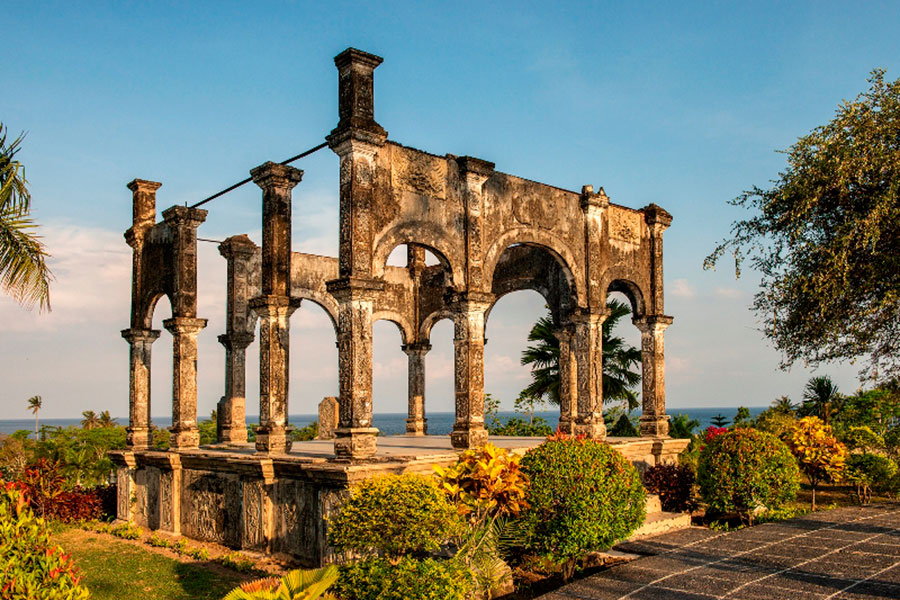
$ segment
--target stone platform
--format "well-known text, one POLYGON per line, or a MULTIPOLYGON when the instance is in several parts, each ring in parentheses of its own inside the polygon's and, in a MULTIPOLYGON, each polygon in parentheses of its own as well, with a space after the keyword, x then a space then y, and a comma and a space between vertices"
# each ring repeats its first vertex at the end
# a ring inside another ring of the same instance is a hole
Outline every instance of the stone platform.
MULTIPOLYGON (((143 527, 193 539, 219 543, 237 549, 286 555, 307 566, 319 566, 334 558, 326 540, 326 520, 340 505, 348 487, 355 482, 380 473, 431 473, 434 465, 446 465, 455 461, 460 451, 453 448, 449 436, 383 436, 378 438, 378 450, 374 457, 361 461, 336 460, 331 440, 295 442, 289 454, 258 455, 252 445, 214 445, 179 451, 117 451, 109 454, 117 466, 118 488, 118 519, 133 520, 143 527)), ((656 464, 674 462, 689 440, 648 438, 607 438, 608 442, 640 469, 656 464)), ((544 438, 516 437, 492 437, 491 443, 519 454, 544 442, 544 438)))

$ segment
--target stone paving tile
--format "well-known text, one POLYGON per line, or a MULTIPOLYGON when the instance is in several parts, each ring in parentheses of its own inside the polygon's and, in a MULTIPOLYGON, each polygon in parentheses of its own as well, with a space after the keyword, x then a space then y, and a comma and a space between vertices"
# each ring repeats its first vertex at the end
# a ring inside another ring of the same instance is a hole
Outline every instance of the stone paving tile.
POLYGON ((726 533, 694 528, 622 545, 618 549, 647 556, 569 585, 545 596, 541 600, 836 600, 900 599, 900 504, 841 509, 808 515, 797 519, 726 533))

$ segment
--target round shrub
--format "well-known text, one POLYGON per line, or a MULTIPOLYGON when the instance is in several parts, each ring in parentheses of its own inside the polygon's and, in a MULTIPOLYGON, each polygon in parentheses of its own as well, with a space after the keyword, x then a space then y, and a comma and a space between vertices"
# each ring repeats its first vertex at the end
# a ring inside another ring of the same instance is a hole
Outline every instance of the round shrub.
POLYGON ((417 559, 403 556, 395 564, 383 558, 370 558, 341 567, 335 591, 342 600, 462 600, 470 597, 473 590, 473 578, 471 573, 463 564, 453 560, 417 559))
POLYGON ((351 487, 349 497, 336 515, 329 519, 329 541, 338 552, 349 551, 357 554, 393 557, 406 554, 438 551, 445 541, 458 531, 460 520, 455 508, 433 478, 412 474, 373 477, 351 487))
POLYGON ((735 512, 744 520, 749 522, 752 518, 753 511, 759 508, 776 508, 795 497, 799 486, 799 472, 797 463, 787 446, 773 435, 750 428, 738 428, 719 435, 710 441, 701 452, 698 464, 698 478, 702 498, 712 510, 723 512, 735 512))
POLYGON ((620 453, 603 443, 564 437, 550 440, 526 453, 520 464, 532 483, 525 498, 529 506, 521 515, 528 537, 527 546, 545 558, 559 564, 570 564, 588 552, 608 549, 616 542, 629 536, 644 521, 646 494, 637 471, 620 453))

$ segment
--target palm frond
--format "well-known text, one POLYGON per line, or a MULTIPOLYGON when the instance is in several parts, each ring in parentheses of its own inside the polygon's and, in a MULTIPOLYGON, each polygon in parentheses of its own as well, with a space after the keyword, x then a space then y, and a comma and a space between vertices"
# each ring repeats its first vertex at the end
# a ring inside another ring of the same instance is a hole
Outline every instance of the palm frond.
POLYGON ((50 310, 50 299, 49 288, 52 276, 46 262, 49 255, 39 237, 33 232, 38 226, 19 209, 7 207, 0 209, 0 287, 20 303, 29 308, 38 303, 41 310, 50 310))

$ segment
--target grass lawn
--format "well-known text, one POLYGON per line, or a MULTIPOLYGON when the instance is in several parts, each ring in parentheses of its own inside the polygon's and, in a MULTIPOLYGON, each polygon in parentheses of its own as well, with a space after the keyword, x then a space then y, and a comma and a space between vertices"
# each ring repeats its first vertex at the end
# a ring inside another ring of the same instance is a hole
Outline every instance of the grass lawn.
POLYGON ((108 536, 76 529, 68 529, 53 535, 53 541, 71 554, 82 575, 82 583, 90 590, 93 600, 120 600, 126 598, 147 598, 173 600, 217 600, 242 582, 255 577, 240 575, 211 562, 182 562, 152 551, 138 544, 116 539, 108 536))

